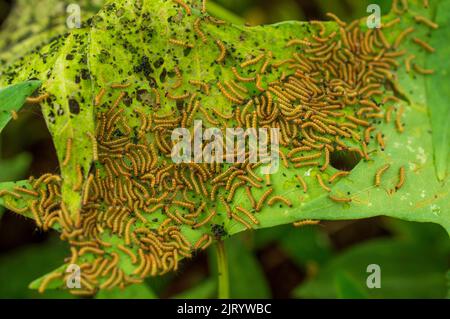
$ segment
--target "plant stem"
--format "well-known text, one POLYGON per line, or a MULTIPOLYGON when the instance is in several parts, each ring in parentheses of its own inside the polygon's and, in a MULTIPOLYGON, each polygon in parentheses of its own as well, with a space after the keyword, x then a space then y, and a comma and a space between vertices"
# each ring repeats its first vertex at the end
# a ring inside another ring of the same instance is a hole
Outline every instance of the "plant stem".
POLYGON ((243 25, 245 24, 245 20, 237 15, 219 5, 214 3, 208 0, 207 5, 207 10, 213 17, 221 19, 231 23, 239 25, 243 25))
POLYGON ((218 272, 218 299, 230 299, 229 286, 229 280, 228 263, 224 243, 221 239, 216 245, 217 262, 218 272))

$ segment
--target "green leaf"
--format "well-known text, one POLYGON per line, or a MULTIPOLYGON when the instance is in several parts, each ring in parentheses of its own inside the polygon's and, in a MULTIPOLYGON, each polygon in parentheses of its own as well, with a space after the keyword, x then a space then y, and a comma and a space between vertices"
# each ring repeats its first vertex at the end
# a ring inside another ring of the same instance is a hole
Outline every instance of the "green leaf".
POLYGON ((431 17, 439 25, 439 29, 429 34, 429 44, 436 49, 436 54, 431 54, 427 56, 426 63, 427 68, 435 70, 435 75, 426 79, 426 97, 430 115, 433 140, 434 155, 436 166, 436 171, 440 180, 444 180, 448 174, 447 171, 450 158, 450 130, 449 126, 450 116, 450 109, 449 105, 450 97, 450 93, 448 89, 450 83, 449 79, 450 75, 450 62, 448 58, 450 50, 446 43, 450 42, 450 1, 439 1, 431 17))
POLYGON ((26 153, 22 153, 10 159, 0 159, 0 182, 12 181, 22 177, 23 178, 26 171, 31 163, 32 159, 30 154, 26 153))
POLYGON ((217 286, 217 282, 213 278, 209 278, 204 280, 199 284, 173 297, 173 299, 207 299, 216 297, 217 286))
MULTIPOLYGON (((0 197, 0 205, 13 211, 15 207, 20 211, 14 211, 17 213, 25 217, 29 218, 34 219, 34 218, 30 210, 23 212, 20 210, 30 207, 31 203, 34 198, 30 196, 25 194, 20 197, 21 198, 16 198, 11 196, 7 197, 3 196, 0 197)), ((14 187, 21 187, 31 189, 31 185, 30 185, 29 181, 21 180, 23 181, 11 182, 4 182, 0 183, 0 190, 2 190, 14 192, 14 187)))
POLYGON ((304 266, 308 263, 313 262, 318 264, 322 264, 331 258, 332 252, 331 244, 327 235, 315 226, 305 226, 301 228, 295 228, 291 226, 289 229, 286 229, 284 234, 279 241, 282 248, 299 266, 304 266))
POLYGON ((339 271, 335 276, 335 282, 334 282, 336 289, 337 298, 344 299, 367 299, 368 295, 365 293, 364 288, 361 283, 356 280, 344 271, 339 271))
POLYGON ((137 284, 124 288, 126 289, 115 288, 108 290, 101 290, 96 296, 97 299, 156 299, 157 295, 145 284, 137 284))
POLYGON ((444 251, 450 251, 450 242, 446 233, 442 231, 442 228, 435 224, 429 223, 422 223, 408 222, 396 219, 388 219, 384 221, 388 230, 394 234, 399 239, 411 242, 426 244, 433 246, 437 249, 444 251))
POLYGON ((1 89, 0 90, 0 133, 12 118, 12 111, 17 112, 24 105, 26 98, 30 96, 42 83, 41 81, 28 81, 17 84, 1 89))
MULTIPOLYGON (((19 178, 23 178, 26 171, 31 163, 31 156, 27 153, 22 153, 11 159, 0 159, 0 183, 7 181, 15 180, 19 178)), ((4 209, 0 205, 0 219, 4 209)))
POLYGON ((295 291, 295 296, 303 298, 335 298, 339 296, 339 291, 329 283, 336 281, 336 277, 341 272, 347 273, 370 298, 444 298, 446 291, 445 274, 447 267, 448 249, 445 253, 429 245, 398 241, 394 241, 390 239, 379 239, 355 246, 344 252, 322 268, 317 277, 299 286, 295 291), (380 266, 381 272, 381 288, 369 289, 366 285, 366 280, 370 273, 365 272, 369 264, 376 264, 380 266))

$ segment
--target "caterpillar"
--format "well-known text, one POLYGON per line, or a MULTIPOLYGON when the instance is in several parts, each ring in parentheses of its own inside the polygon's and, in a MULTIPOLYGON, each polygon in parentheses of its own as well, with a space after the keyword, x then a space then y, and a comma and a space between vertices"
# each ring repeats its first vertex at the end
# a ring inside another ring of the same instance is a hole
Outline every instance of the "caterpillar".
POLYGON ((412 54, 408 56, 405 60, 405 65, 407 73, 410 73, 411 69, 411 62, 415 57, 416 56, 412 54))
POLYGON ((206 250, 212 243, 212 237, 208 235, 207 236, 206 242, 201 248, 202 250, 206 250))
POLYGON ((415 63, 413 65, 415 71, 419 73, 420 74, 426 75, 430 75, 434 73, 434 70, 429 69, 425 69, 421 67, 415 63))
POLYGON ((50 274, 44 277, 44 278, 39 286, 38 291, 40 293, 44 293, 45 290, 49 283, 54 280, 58 279, 62 277, 62 273, 56 272, 54 272, 50 274))
POLYGON ((267 174, 263 177, 265 177, 265 185, 267 186, 271 186, 271 180, 270 176, 271 178, 270 174, 267 174))
POLYGON ((174 2, 178 4, 185 9, 186 12, 188 16, 190 16, 192 12, 191 13, 191 8, 182 0, 171 0, 174 2))
POLYGON ((273 56, 273 55, 272 51, 269 51, 267 55, 266 59, 260 70, 260 73, 263 74, 265 73, 273 56))
POLYGON ((294 164, 294 167, 297 168, 301 168, 307 166, 319 166, 320 164, 319 162, 315 161, 308 161, 310 162, 305 162, 294 164))
POLYGON ((265 56, 265 54, 261 54, 256 57, 252 59, 246 61, 240 64, 241 68, 244 68, 257 63, 262 60, 265 56))
POLYGON ((325 148, 325 161, 323 165, 320 169, 321 172, 322 170, 322 172, 326 170, 329 164, 330 160, 330 152, 328 148, 325 148))
POLYGON ((310 46, 313 44, 310 42, 305 40, 299 39, 291 39, 286 45, 286 47, 290 47, 296 45, 301 45, 310 46))
POLYGON ((233 219, 239 222, 245 226, 248 230, 251 230, 252 228, 252 226, 246 221, 237 215, 235 214, 233 214, 231 215, 232 219, 233 219))
POLYGON ((335 202, 339 202, 348 203, 352 201, 352 199, 351 198, 347 198, 337 197, 331 194, 330 193, 328 197, 331 199, 331 200, 335 202))
POLYGON ((267 198, 270 196, 273 191, 273 188, 269 188, 269 189, 265 191, 257 203, 256 207, 256 211, 259 212, 261 210, 262 206, 267 198))
POLYGON ((201 87, 204 91, 206 95, 209 95, 210 93, 210 88, 208 84, 204 82, 197 80, 189 80, 189 83, 193 85, 201 87))
POLYGON ((190 96, 190 93, 188 92, 185 93, 180 95, 174 95, 169 92, 167 92, 166 97, 172 100, 178 101, 186 99, 190 96))
POLYGON ((397 131, 400 133, 402 133, 404 130, 404 128, 401 122, 401 119, 404 111, 404 107, 402 105, 397 112, 396 115, 395 123, 397 131))
POLYGON ((221 83, 220 80, 217 84, 217 86, 222 93, 226 98, 232 102, 233 102, 240 105, 244 102, 240 99, 231 95, 225 88, 221 83))
POLYGON ((15 111, 13 110, 9 113, 11 113, 11 116, 14 121, 17 121, 19 118, 18 113, 15 111))
POLYGON ((434 53, 436 50, 431 46, 427 43, 420 39, 416 37, 415 37, 411 40, 415 43, 419 45, 427 51, 431 53, 434 53))
POLYGON ((329 183, 333 183, 335 179, 339 178, 340 177, 344 177, 349 175, 350 173, 346 171, 340 171, 338 172, 337 172, 331 176, 328 180, 329 183))
POLYGON ((326 30, 324 23, 320 21, 315 20, 311 20, 313 21, 310 21, 311 25, 318 25, 319 29, 320 27, 319 35, 322 36, 323 36, 326 30))
POLYGON ((205 235, 202 235, 198 241, 194 244, 194 249, 198 250, 205 241, 207 241, 209 236, 207 234, 203 234, 205 235))
POLYGON ((245 189, 248 199, 249 198, 252 208, 254 208, 254 210, 257 206, 257 204, 251 192, 251 188, 248 186, 246 186, 245 189))
POLYGON ((66 153, 65 158, 62 164, 62 168, 63 167, 67 166, 71 158, 72 148, 72 138, 68 138, 66 144, 66 153))
POLYGON ((292 163, 302 162, 319 158, 323 155, 322 154, 321 152, 319 153, 315 153, 310 155, 298 157, 292 158, 290 159, 292 163))
POLYGON ((404 38, 415 30, 413 27, 409 27, 400 33, 396 39, 393 46, 395 50, 396 49, 400 46, 400 44, 404 38))
POLYGON ((364 120, 362 120, 350 115, 347 115, 346 118, 352 122, 359 125, 367 127, 370 126, 370 123, 364 120))
POLYGON ((118 107, 120 103, 126 95, 126 93, 125 92, 121 92, 115 101, 114 100, 113 107, 114 109, 118 107))
POLYGON ((331 192, 331 189, 324 183, 322 178, 320 174, 317 174, 316 177, 319 184, 325 191, 330 192, 331 192))
POLYGON ((231 69, 233 73, 238 80, 242 82, 251 82, 255 81, 255 77, 244 77, 239 74, 236 68, 237 67, 232 67, 232 69, 231 69))
POLYGON ((132 85, 129 83, 113 83, 112 85, 111 83, 111 88, 114 89, 124 89, 129 87, 132 85))
POLYGON ((415 21, 419 23, 422 23, 429 27, 433 29, 438 29, 439 27, 439 25, 433 22, 427 18, 419 15, 415 15, 417 16, 414 16, 415 21))
POLYGON ((320 221, 318 220, 312 220, 309 219, 305 220, 301 220, 293 223, 293 226, 296 227, 301 227, 307 225, 316 225, 320 223, 320 221))
POLYGON ((194 29, 195 33, 197 33, 201 40, 202 40, 204 44, 205 42, 206 44, 207 40, 205 33, 200 29, 200 24, 202 20, 199 18, 197 18, 194 23, 194 29))
POLYGON ((398 182, 395 187, 396 192, 397 191, 403 186, 405 179, 405 169, 402 165, 399 170, 399 178, 398 182))
POLYGON ((380 145, 382 151, 383 150, 385 149, 385 143, 381 132, 378 132, 376 136, 378 144, 380 145))
POLYGON ((332 19, 337 23, 338 23, 338 25, 342 27, 346 27, 347 25, 348 24, 338 18, 335 14, 331 13, 326 13, 326 16, 332 19))
POLYGON ((224 83, 228 90, 232 92, 233 95, 237 97, 237 99, 241 100, 245 100, 245 97, 239 92, 231 85, 231 82, 225 81, 224 83))
POLYGON ((212 211, 207 217, 200 222, 192 226, 194 227, 191 228, 195 229, 199 228, 205 225, 210 222, 215 215, 216 215, 216 211, 212 211))
POLYGON ((275 203, 275 202, 280 201, 287 205, 287 206, 292 207, 292 202, 287 199, 281 196, 274 196, 268 201, 268 205, 271 206, 275 203))
POLYGON ((227 53, 225 46, 222 41, 218 40, 215 41, 220 50, 220 52, 219 56, 215 61, 218 63, 220 63, 224 61, 227 53))
POLYGON ((259 220, 258 220, 254 217, 252 213, 251 213, 247 210, 244 208, 240 206, 236 206, 236 209, 240 212, 247 216, 255 225, 259 225, 260 224, 259 220))
POLYGON ((18 208, 14 206, 7 200, 5 200, 4 203, 5 208, 6 208, 11 211, 19 214, 23 214, 30 209, 27 207, 22 208, 18 208))
POLYGON ((381 184, 381 177, 386 170, 389 169, 390 165, 391 164, 387 164, 381 167, 381 168, 377 170, 375 177, 375 186, 379 187, 381 184))
POLYGON ((194 45, 188 42, 184 42, 180 40, 176 39, 169 39, 169 43, 183 47, 188 48, 192 48, 190 49, 194 48, 194 45))
POLYGON ((257 74, 256 77, 256 87, 260 92, 264 92, 265 90, 262 86, 262 79, 261 75, 257 74))
POLYGON ((232 211, 228 203, 223 196, 224 195, 219 195, 219 199, 221 203, 225 206, 227 214, 227 216, 230 220, 232 217, 232 211))
POLYGON ((301 183, 303 190, 304 193, 307 193, 308 188, 306 183, 303 178, 299 175, 295 175, 295 176, 300 183, 301 183))
POLYGON ((180 70, 178 66, 175 66, 174 70, 177 77, 177 81, 176 82, 172 87, 172 89, 176 89, 180 87, 182 85, 183 81, 183 77, 180 70))
POLYGON ((94 100, 94 106, 99 106, 101 104, 101 100, 102 100, 106 92, 106 89, 104 88, 102 88, 96 96, 94 100))
POLYGON ((45 93, 41 95, 36 97, 27 97, 26 99, 26 103, 31 104, 38 104, 42 103, 42 102, 50 97, 51 96, 47 93, 45 93))
POLYGON ((398 17, 388 22, 383 25, 384 28, 389 28, 401 22, 401 19, 398 17))
MULTIPOLYGON (((27 188, 20 187, 16 186, 15 188, 14 186, 14 191, 17 192, 23 193, 27 195, 33 196, 34 197, 38 197, 39 195, 36 191, 27 189, 27 188)), ((0 191, 0 196, 2 196, 1 193, 0 191)))
POLYGON ((96 137, 90 132, 88 132, 86 133, 91 140, 92 144, 92 149, 93 159, 94 161, 98 161, 99 157, 98 152, 98 146, 96 137))

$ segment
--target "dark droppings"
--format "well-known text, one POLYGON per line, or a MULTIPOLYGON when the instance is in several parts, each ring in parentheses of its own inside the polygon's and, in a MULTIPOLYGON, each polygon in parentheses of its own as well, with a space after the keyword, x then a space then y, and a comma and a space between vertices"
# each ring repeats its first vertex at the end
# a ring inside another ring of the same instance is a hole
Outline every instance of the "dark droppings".
POLYGON ((71 113, 76 115, 80 113, 80 106, 78 102, 74 99, 69 99, 69 109, 71 113))

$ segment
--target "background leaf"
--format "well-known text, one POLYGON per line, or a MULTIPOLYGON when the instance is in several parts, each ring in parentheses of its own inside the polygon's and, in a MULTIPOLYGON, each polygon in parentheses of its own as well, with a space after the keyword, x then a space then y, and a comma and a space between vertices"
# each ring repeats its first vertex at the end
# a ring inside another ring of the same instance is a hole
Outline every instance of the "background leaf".
POLYGON ((0 108, 0 133, 11 119, 12 117, 11 112, 14 111, 18 112, 25 102, 26 98, 30 96, 41 84, 41 81, 27 81, 22 83, 16 84, 12 86, 0 89, 0 99, 1 103, 0 108))
POLYGON ((204 299, 215 298, 217 294, 217 283, 215 279, 211 278, 205 280, 196 286, 195 286, 188 290, 174 296, 173 298, 176 299, 204 299))
POLYGON ((135 284, 137 285, 132 285, 123 289, 118 288, 114 288, 110 290, 103 290, 99 292, 96 296, 97 299, 156 299, 157 295, 145 284, 135 284))
MULTIPOLYGON (((428 230, 422 230, 424 234, 428 232, 428 236, 423 236, 422 238, 395 240, 378 239, 357 245, 331 260, 319 273, 316 277, 299 286, 295 293, 296 297, 307 298, 337 298, 341 292, 329 282, 346 281, 346 278, 342 279, 337 278, 341 272, 356 283, 363 293, 372 298, 443 298, 446 292, 445 275, 448 266, 449 248, 449 240, 441 240, 446 235, 441 231, 436 233, 440 234, 439 239, 434 240, 432 245, 426 240, 422 239, 432 235, 428 230), (381 288, 368 289, 365 284, 368 274, 366 270, 369 264, 378 264, 381 269, 381 288)), ((409 223, 413 228, 418 227, 413 223, 409 223)), ((430 230, 436 232, 435 225, 430 230)))
POLYGON ((70 293, 54 290, 49 290, 44 294, 40 294, 36 291, 28 289, 28 286, 31 281, 42 274, 48 272, 64 258, 67 254, 67 244, 62 242, 55 235, 43 245, 37 245, 17 250, 13 253, 0 257, 0 296, 11 298, 71 298, 70 293))

